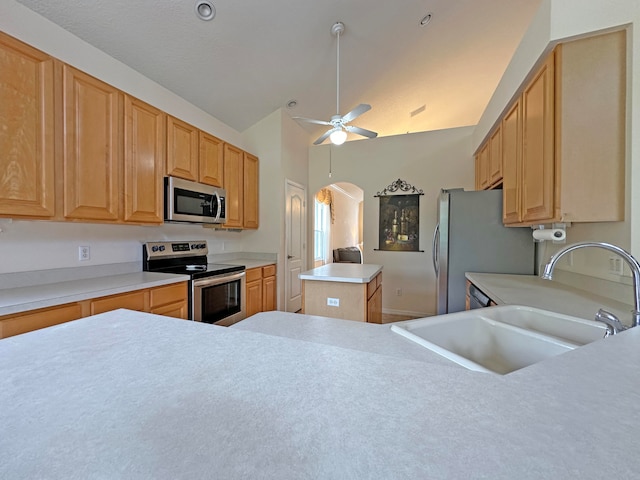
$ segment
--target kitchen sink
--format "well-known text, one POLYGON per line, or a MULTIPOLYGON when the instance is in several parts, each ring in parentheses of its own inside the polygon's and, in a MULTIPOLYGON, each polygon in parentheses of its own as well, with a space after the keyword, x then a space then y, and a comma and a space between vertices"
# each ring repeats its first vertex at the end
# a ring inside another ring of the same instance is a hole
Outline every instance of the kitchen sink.
POLYGON ((506 374, 604 337, 607 328, 595 322, 534 308, 514 306, 498 306, 396 323, 391 326, 391 330, 452 361, 471 370, 501 374, 506 374))

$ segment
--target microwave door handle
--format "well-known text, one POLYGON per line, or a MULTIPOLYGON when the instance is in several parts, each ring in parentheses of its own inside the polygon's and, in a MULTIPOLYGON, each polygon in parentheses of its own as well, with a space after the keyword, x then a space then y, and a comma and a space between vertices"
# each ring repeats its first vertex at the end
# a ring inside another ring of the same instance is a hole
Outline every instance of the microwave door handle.
POLYGON ((217 212, 215 220, 216 224, 219 221, 221 213, 222 204, 220 196, 217 192, 213 194, 216 197, 217 201, 217 212))
POLYGON ((432 260, 435 273, 437 278, 439 274, 439 264, 438 266, 439 261, 438 257, 439 243, 439 224, 438 222, 435 228, 432 243, 432 260))

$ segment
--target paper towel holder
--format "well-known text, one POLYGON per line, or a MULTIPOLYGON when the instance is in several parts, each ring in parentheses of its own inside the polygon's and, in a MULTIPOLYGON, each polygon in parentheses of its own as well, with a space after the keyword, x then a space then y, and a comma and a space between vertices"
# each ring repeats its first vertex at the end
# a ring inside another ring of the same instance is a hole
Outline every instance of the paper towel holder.
POLYGON ((566 243, 566 227, 571 225, 564 223, 555 223, 548 227, 542 224, 530 226, 533 230, 532 235, 535 243, 539 243, 548 240, 555 244, 562 244, 566 243))

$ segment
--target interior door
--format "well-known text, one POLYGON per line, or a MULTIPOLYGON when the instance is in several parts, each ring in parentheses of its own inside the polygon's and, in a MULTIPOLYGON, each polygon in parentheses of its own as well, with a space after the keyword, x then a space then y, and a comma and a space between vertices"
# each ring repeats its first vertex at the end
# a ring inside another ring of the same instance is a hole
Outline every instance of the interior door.
POLYGON ((285 267, 285 312, 296 312, 302 308, 302 282, 298 277, 299 273, 305 270, 306 248, 306 188, 287 179, 286 184, 286 241, 285 250, 286 254, 285 267))

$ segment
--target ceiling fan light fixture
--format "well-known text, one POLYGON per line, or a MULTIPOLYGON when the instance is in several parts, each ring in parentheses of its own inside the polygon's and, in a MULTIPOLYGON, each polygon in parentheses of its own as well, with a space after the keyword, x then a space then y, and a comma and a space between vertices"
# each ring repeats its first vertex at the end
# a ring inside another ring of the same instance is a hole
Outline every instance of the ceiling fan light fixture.
POLYGON ((330 140, 332 144, 337 145, 341 145, 345 142, 347 137, 347 133, 343 130, 342 129, 334 131, 330 135, 330 140))
POLYGON ((204 0, 198 0, 195 4, 195 10, 196 16, 200 19, 204 21, 209 21, 213 19, 216 15, 216 11, 214 6, 211 2, 204 0))

